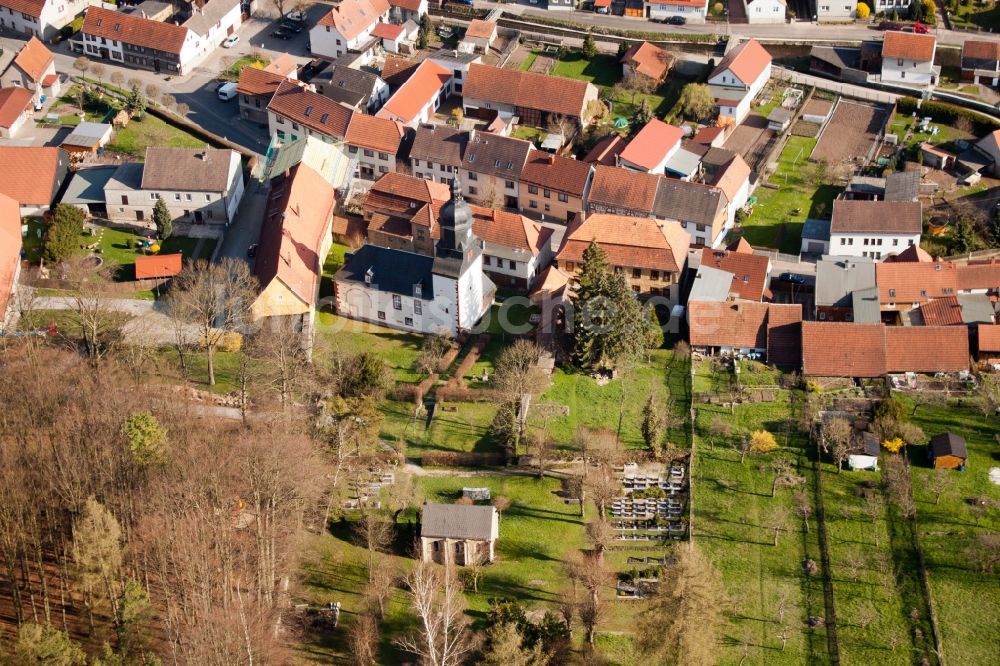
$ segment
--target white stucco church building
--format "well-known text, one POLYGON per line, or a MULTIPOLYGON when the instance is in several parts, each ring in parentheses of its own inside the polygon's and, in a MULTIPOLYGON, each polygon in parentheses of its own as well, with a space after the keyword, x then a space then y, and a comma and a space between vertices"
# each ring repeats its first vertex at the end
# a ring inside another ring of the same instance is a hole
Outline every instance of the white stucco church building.
POLYGON ((345 265, 334 276, 336 309, 341 315, 409 331, 457 336, 460 332, 472 329, 489 310, 494 300, 496 286, 483 272, 483 242, 473 232, 473 214, 461 193, 461 186, 457 178, 452 181, 450 200, 442 206, 439 216, 440 234, 434 257, 367 244, 345 258, 345 265))

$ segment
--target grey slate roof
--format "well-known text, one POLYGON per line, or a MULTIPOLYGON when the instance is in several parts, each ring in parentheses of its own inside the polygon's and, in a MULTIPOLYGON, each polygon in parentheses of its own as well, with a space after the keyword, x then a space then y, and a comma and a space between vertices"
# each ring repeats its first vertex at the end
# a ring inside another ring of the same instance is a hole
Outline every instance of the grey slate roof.
POLYGON ((533 144, 527 141, 481 132, 466 132, 444 127, 421 126, 416 129, 413 146, 410 152, 411 159, 419 159, 459 167, 465 170, 518 181, 533 144))
POLYGON ((703 265, 698 270, 695 276, 688 299, 690 301, 712 301, 719 302, 727 300, 730 294, 734 275, 733 273, 712 267, 703 265))
POLYGON ((421 285, 421 300, 428 301, 433 299, 432 271, 434 263, 434 257, 367 244, 345 258, 345 265, 334 275, 334 280, 360 283, 364 284, 367 271, 371 270, 372 274, 371 288, 381 291, 414 297, 414 285, 421 285))
POLYGON ((880 444, 878 436, 871 432, 863 431, 861 434, 861 450, 864 454, 869 456, 878 457, 880 453, 880 444))
POLYGON ((192 191, 205 192, 225 192, 229 185, 229 168, 234 151, 228 149, 155 147, 147 147, 146 152, 142 180, 143 189, 192 191))
POLYGON ((128 189, 137 190, 141 188, 143 172, 143 163, 124 163, 117 167, 114 173, 107 182, 106 189, 128 189))
POLYGON ((956 297, 961 307, 962 319, 964 324, 993 324, 996 313, 989 294, 967 294, 959 293, 956 297))
POLYGON ((823 256, 816 264, 815 302, 817 306, 851 307, 853 303, 853 292, 860 290, 870 289, 876 286, 875 263, 872 259, 823 256))
POLYGON ((895 172, 887 176, 885 180, 885 190, 884 195, 886 201, 916 201, 919 195, 920 181, 920 171, 907 171, 905 172, 895 172))
POLYGON ((464 64, 475 62, 483 57, 478 53, 467 53, 450 49, 439 49, 428 56, 428 59, 435 60, 440 60, 464 64))
POLYGON ((920 234, 922 227, 921 206, 919 202, 897 201, 840 200, 834 200, 831 230, 840 233, 905 233, 920 234))
POLYGON ((421 537, 445 537, 450 538, 488 540, 496 536, 492 531, 495 508, 491 506, 461 505, 452 504, 427 504, 423 506, 421 525, 421 537))
POLYGON ((963 459, 967 459, 967 449, 965 439, 958 435, 948 432, 932 437, 929 444, 931 456, 934 458, 947 455, 952 455, 963 459))
POLYGON ((218 25, 223 17, 227 15, 234 7, 240 4, 240 0, 213 0, 206 2, 200 10, 196 8, 190 17, 182 25, 203 37, 207 37, 212 27, 218 25))
POLYGON ((318 91, 326 97, 335 101, 345 103, 352 107, 367 104, 379 77, 373 73, 340 65, 334 64, 333 66, 317 75, 313 81, 317 86, 318 91))
POLYGON ((726 204, 724 193, 719 188, 669 179, 664 177, 659 180, 654 201, 653 212, 658 217, 686 222, 711 226, 720 212, 726 204))
POLYGON ((809 218, 805 221, 801 235, 802 239, 813 240, 830 241, 830 231, 831 221, 822 219, 809 218))
POLYGON ((82 122, 74 128, 69 136, 63 141, 63 145, 80 146, 90 145, 107 135, 111 128, 110 124, 90 122, 82 122))
POLYGON ((853 316, 854 323, 861 324, 876 324, 881 322, 881 312, 879 302, 879 291, 877 286, 871 288, 854 291, 852 296, 853 316))
POLYGON ((666 164, 666 170, 680 175, 686 177, 696 172, 701 162, 701 156, 683 148, 679 148, 666 164))
POLYGON ((81 169, 75 173, 69 182, 61 200, 62 203, 73 204, 96 204, 105 202, 104 187, 120 167, 112 165, 81 169))
POLYGON ((450 127, 422 124, 415 130, 409 158, 418 160, 455 165, 461 164, 464 145, 467 133, 450 127))

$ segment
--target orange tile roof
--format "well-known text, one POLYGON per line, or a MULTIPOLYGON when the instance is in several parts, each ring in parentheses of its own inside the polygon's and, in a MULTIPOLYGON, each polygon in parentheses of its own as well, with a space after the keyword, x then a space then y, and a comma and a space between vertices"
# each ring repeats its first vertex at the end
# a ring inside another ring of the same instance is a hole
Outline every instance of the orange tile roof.
POLYGON ((95 6, 89 6, 81 32, 91 35, 179 55, 189 32, 187 28, 170 23, 166 23, 143 18, 138 15, 108 10, 95 6))
POLYGON ((595 164, 600 164, 606 166, 616 166, 617 162, 617 157, 626 146, 626 141, 618 134, 613 134, 600 140, 583 159, 584 162, 595 164))
POLYGON ((282 53, 262 69, 268 72, 280 75, 284 77, 290 77, 294 74, 297 74, 298 66, 294 59, 286 53, 282 53))
POLYGON ((582 197, 590 177, 591 165, 585 162, 540 151, 531 151, 521 174, 521 182, 546 188, 569 194, 578 197, 582 197))
POLYGON ((15 12, 19 12, 27 14, 32 17, 39 18, 48 0, 3 0, 0 6, 9 8, 15 12))
POLYGON ((809 376, 850 377, 881 377, 887 372, 885 347, 884 326, 880 324, 867 324, 806 321, 802 323, 802 348, 803 374, 809 376))
POLYGON ((33 95, 31 91, 19 86, 12 86, 12 87, 0 89, 0 127, 11 128, 25 112, 33 107, 33 95))
POLYGON ((529 296, 532 301, 537 303, 543 301, 546 296, 555 297, 565 293, 570 286, 571 276, 564 272, 554 265, 549 265, 537 278, 536 283, 529 296))
POLYGON ((1000 290, 1000 262, 993 260, 989 262, 977 263, 971 263, 967 265, 961 265, 957 266, 958 278, 958 288, 963 291, 984 290, 1000 290))
POLYGON ((320 253, 329 233, 335 201, 335 191, 325 178, 306 165, 300 163, 293 168, 284 186, 272 191, 263 223, 256 260, 255 271, 263 290, 276 278, 309 306, 314 306, 322 270, 320 253))
POLYGON ((727 347, 745 349, 767 349, 767 322, 768 304, 748 301, 689 301, 688 306, 688 319, 691 345, 695 347, 727 347))
POLYGON ((426 59, 390 98, 377 115, 381 117, 384 111, 408 123, 416 120, 421 111, 448 82, 452 75, 451 71, 432 61, 426 59))
POLYGON ((709 78, 714 77, 727 69, 741 81, 748 86, 756 80, 772 61, 771 56, 757 40, 751 39, 736 47, 725 56, 712 73, 709 78))
POLYGON ((433 238, 437 230, 436 219, 432 208, 433 204, 441 205, 450 198, 450 187, 446 184, 438 183, 395 172, 389 172, 376 181, 365 195, 362 207, 369 212, 377 212, 407 219, 420 225, 431 229, 433 238))
POLYGON ((472 63, 462 90, 466 98, 524 107, 576 118, 582 116, 590 84, 584 81, 510 69, 502 69, 482 64, 472 63))
POLYGON ((173 253, 175 254, 140 256, 135 259, 135 279, 141 279, 171 277, 177 275, 182 271, 183 257, 182 253, 173 253))
POLYGON ((473 213, 473 232, 483 240, 494 245, 528 251, 535 257, 550 243, 553 230, 542 226, 519 214, 501 210, 470 206, 473 213))
POLYGON ((54 193, 60 158, 60 149, 53 147, 31 147, 0 145, 0 164, 4 165, 3 178, 0 178, 0 192, 16 200, 23 206, 47 206, 51 204, 54 193))
POLYGON ((301 124, 321 134, 342 139, 346 134, 353 112, 353 110, 307 88, 296 82, 286 80, 280 84, 268 105, 268 110, 301 124))
POLYGON ((882 58, 900 58, 913 60, 921 62, 928 62, 933 61, 936 43, 936 39, 933 35, 925 34, 908 33, 899 31, 887 31, 885 35, 882 48, 882 58))
POLYGON ((398 7, 412 11, 418 11, 420 8, 421 0, 387 0, 391 6, 398 7))
POLYGON ((683 131, 679 128, 654 118, 647 123, 635 136, 624 150, 620 153, 619 158, 649 170, 657 168, 666 155, 673 149, 678 146, 683 136, 683 131))
POLYGON ((765 256, 725 250, 717 250, 705 247, 702 251, 701 265, 719 269, 733 274, 733 278, 730 293, 735 293, 738 298, 754 301, 762 301, 765 293, 767 279, 769 274, 769 258, 765 256))
POLYGON ((978 336, 978 350, 981 352, 1000 352, 1000 325, 979 324, 977 328, 978 336))
POLYGON ((0 193, 0 320, 2 320, 9 304, 11 295, 15 287, 15 279, 20 258, 20 253, 22 248, 21 219, 18 202, 0 193))
POLYGON ((379 17, 389 10, 389 3, 385 0, 344 0, 337 6, 332 9, 318 21, 318 25, 332 27, 340 33, 343 38, 349 41, 359 36, 375 23, 379 21, 379 17))
POLYGON ((403 84, 416 69, 419 63, 411 60, 390 54, 387 54, 380 73, 381 78, 391 87, 396 89, 403 84))
POLYGON ((894 262, 876 264, 876 283, 879 288, 879 303, 922 303, 931 299, 954 295, 958 286, 958 271, 953 263, 939 263, 894 262))
POLYGON ((676 273, 681 271, 685 265, 687 252, 690 245, 690 234, 675 223, 659 222, 649 218, 641 218, 607 214, 592 214, 584 220, 574 222, 567 231, 558 255, 559 261, 581 262, 585 249, 595 240, 606 253, 609 265, 630 268, 639 268, 676 273))
POLYGON ((721 127, 705 127, 697 131, 692 139, 693 142, 701 144, 711 144, 717 139, 719 135, 725 132, 725 128, 721 127))
POLYGON ((742 187, 747 182, 751 175, 751 169, 738 153, 734 158, 717 173, 714 181, 710 184, 722 190, 726 196, 729 202, 733 201, 742 187))
POLYGON ((962 57, 980 60, 1000 60, 1000 41, 992 40, 979 40, 969 39, 964 42, 962 52, 962 57))
POLYGON ((666 50, 644 41, 631 46, 621 59, 620 62, 632 65, 635 71, 656 81, 663 79, 673 63, 674 59, 666 50))
POLYGON ((473 19, 469 24, 465 34, 465 38, 470 38, 491 39, 494 35, 497 29, 496 23, 479 19, 473 19))
POLYGON ((647 214, 653 210, 659 177, 653 174, 641 173, 615 167, 596 166, 593 181, 588 199, 590 203, 616 210, 629 210, 647 214))
POLYGON ((349 124, 345 139, 346 144, 386 153, 395 154, 398 150, 404 134, 404 127, 397 122, 360 113, 354 113, 349 124))
POLYGON ((372 30, 371 35, 378 38, 383 39, 397 40, 404 33, 404 29, 402 25, 391 24, 387 23, 380 23, 372 30))
POLYGON ((282 83, 286 81, 286 77, 280 74, 248 65, 241 70, 236 90, 239 94, 252 95, 273 95, 282 83))
POLYGON ((913 262, 921 263, 932 262, 933 258, 930 254, 915 244, 908 247, 898 254, 887 257, 884 261, 890 263, 902 263, 906 262, 915 263, 913 262))
POLYGON ((917 372, 921 373, 954 372, 968 370, 970 362, 969 340, 968 329, 964 326, 885 326, 886 359, 887 371, 891 373, 900 372, 917 372))
POLYGON ((46 71, 54 61, 54 56, 37 37, 32 36, 15 57, 13 63, 30 77, 35 82, 41 81, 46 71))
POLYGON ((921 304, 920 311, 926 326, 942 326, 961 325, 963 322, 962 310, 960 305, 956 296, 950 296, 948 297, 940 298, 921 304))

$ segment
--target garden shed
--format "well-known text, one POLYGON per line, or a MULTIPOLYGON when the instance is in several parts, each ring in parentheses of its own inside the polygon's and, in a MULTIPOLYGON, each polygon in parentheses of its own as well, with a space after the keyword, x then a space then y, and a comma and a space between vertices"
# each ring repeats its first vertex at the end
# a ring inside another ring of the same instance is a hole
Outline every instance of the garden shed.
POLYGON ((852 471, 865 470, 878 471, 878 461, 880 449, 879 438, 873 433, 865 431, 860 434, 858 450, 848 455, 848 466, 852 471))
POLYGON ((965 438, 949 432, 934 436, 930 441, 928 449, 928 457, 936 469, 953 469, 964 470, 968 456, 965 438))

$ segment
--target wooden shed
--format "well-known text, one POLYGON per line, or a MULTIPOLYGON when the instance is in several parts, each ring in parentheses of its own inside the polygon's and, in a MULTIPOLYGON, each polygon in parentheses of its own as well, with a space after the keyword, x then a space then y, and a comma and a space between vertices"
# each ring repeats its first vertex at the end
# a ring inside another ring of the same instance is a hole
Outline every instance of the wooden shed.
POLYGON ((954 469, 963 470, 966 464, 967 456, 967 449, 965 439, 952 433, 943 433, 932 437, 928 449, 928 456, 933 466, 938 469, 954 469))

